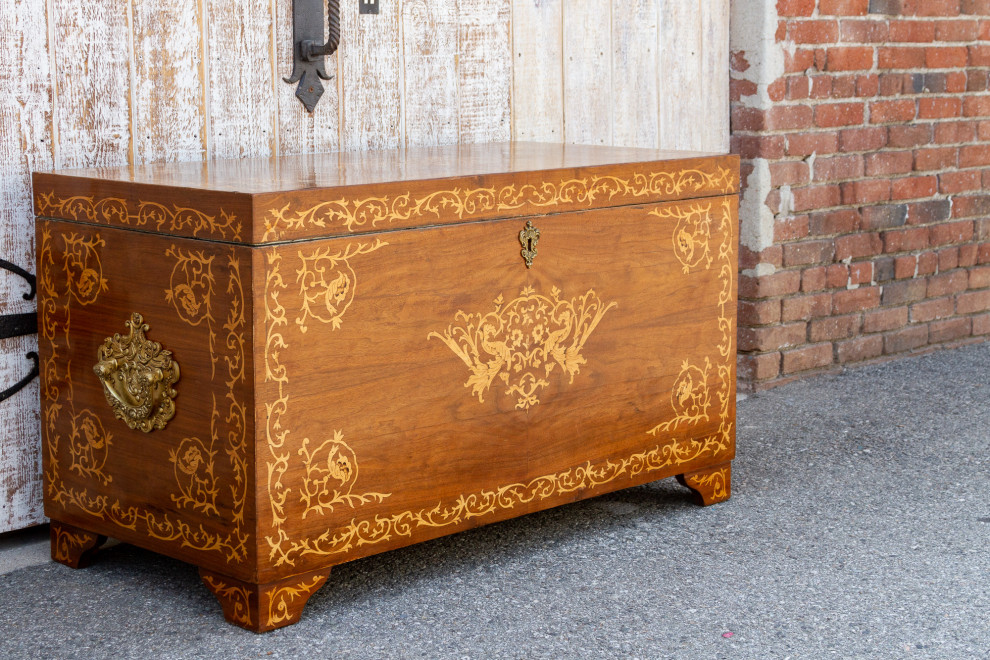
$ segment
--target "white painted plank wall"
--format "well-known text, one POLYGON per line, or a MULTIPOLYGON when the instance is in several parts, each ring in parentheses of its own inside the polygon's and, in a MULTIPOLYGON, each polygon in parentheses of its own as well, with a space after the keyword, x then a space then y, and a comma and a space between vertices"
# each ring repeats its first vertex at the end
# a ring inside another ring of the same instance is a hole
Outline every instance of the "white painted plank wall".
MULTIPOLYGON (((0 257, 35 270, 29 171, 63 167, 290 154, 388 147, 523 139, 719 151, 728 148, 728 0, 381 0, 381 15, 358 15, 358 0, 343 0, 341 51, 326 64, 334 76, 314 114, 308 116, 282 77, 291 73, 291 0, 3 0, 0 15, 0 257)), ((41 521, 37 381, 0 407, 0 533, 41 521)), ((34 336, 0 341, 0 390, 19 380, 31 366, 24 356, 37 345, 34 336)), ((2 271, 0 275, 0 313, 28 312, 35 303, 23 301, 24 283, 2 271)))

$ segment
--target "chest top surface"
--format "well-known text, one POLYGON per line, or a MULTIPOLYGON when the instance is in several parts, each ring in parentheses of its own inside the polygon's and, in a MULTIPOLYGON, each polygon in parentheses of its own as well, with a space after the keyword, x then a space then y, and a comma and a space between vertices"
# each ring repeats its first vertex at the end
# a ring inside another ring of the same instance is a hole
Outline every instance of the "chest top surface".
POLYGON ((534 143, 495 143, 374 151, 69 170, 33 174, 35 213, 40 217, 124 227, 165 234, 252 245, 320 237, 666 201, 738 193, 739 184, 737 156, 642 149, 534 143))

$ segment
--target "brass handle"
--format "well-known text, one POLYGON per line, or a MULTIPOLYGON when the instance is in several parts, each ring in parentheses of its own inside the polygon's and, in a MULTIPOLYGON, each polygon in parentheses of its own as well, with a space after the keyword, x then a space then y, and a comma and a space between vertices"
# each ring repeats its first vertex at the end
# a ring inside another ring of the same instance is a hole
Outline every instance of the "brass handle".
POLYGON ((179 380, 179 366, 173 359, 170 351, 162 349, 161 345, 145 338, 144 332, 149 329, 141 314, 134 313, 125 324, 130 330, 128 337, 116 334, 106 339, 98 352, 98 361, 93 370, 102 383, 107 400, 114 412, 115 417, 124 421, 131 428, 149 432, 154 429, 162 429, 175 414, 174 397, 178 394, 172 386, 179 380))

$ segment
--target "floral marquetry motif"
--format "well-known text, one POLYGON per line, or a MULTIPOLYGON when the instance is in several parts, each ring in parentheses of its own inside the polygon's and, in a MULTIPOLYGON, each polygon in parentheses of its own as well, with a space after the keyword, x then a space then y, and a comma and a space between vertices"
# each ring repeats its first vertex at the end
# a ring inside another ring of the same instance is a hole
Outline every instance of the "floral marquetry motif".
POLYGON ((504 394, 516 397, 516 409, 527 409, 539 403, 538 392, 550 384, 547 379, 558 366, 568 376, 571 383, 587 360, 582 353, 586 342, 609 310, 617 306, 615 302, 605 304, 593 290, 571 300, 562 300, 560 289, 553 288, 549 297, 536 293, 532 287, 525 287, 519 296, 505 304, 501 295, 494 300, 494 312, 467 313, 458 310, 455 323, 441 333, 432 332, 427 337, 440 339, 472 372, 465 385, 482 403, 486 392, 497 377, 505 387, 504 394))

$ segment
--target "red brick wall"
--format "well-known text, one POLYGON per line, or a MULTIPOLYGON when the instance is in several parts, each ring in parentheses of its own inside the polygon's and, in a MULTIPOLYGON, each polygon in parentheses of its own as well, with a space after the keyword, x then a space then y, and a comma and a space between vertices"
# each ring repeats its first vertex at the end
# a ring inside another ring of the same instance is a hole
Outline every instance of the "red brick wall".
POLYGON ((740 249, 739 370, 741 387, 756 389, 849 364, 989 338, 990 330, 990 0, 778 0, 775 40, 784 64, 764 84, 762 103, 754 74, 751 53, 733 51, 732 150, 742 156, 744 179, 760 166, 770 174, 756 201, 772 213, 772 238, 747 242, 740 249))

